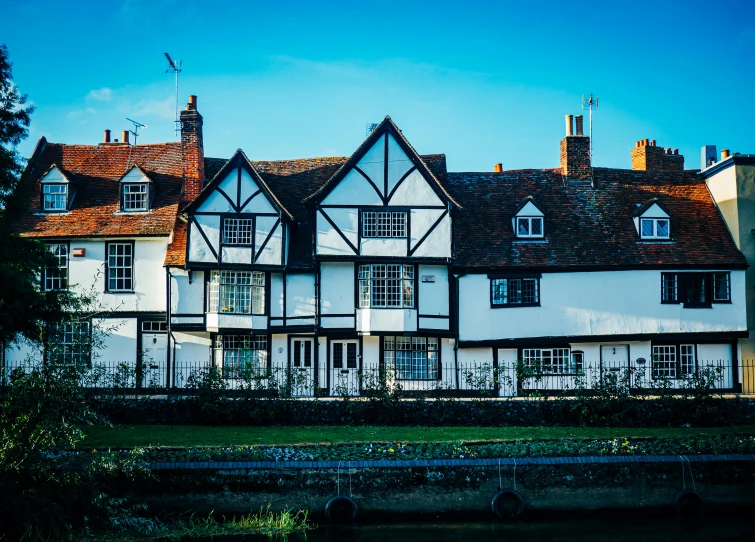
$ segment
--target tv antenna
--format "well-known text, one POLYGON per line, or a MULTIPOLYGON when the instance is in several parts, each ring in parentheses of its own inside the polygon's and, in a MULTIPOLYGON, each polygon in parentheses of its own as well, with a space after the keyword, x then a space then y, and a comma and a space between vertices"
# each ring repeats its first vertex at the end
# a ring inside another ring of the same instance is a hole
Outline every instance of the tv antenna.
POLYGON ((180 131, 179 106, 178 105, 178 76, 182 69, 182 60, 179 60, 176 62, 172 59, 169 53, 165 52, 164 55, 169 63, 169 67, 166 71, 166 73, 173 72, 175 75, 175 127, 176 134, 180 131))
POLYGON ((592 154, 593 132, 593 108, 597 110, 598 108, 598 97, 590 93, 589 97, 586 99, 584 95, 582 97, 582 111, 587 107, 589 108, 589 131, 590 129, 589 156, 592 164, 592 154))
POLYGON ((366 126, 366 136, 368 136, 377 128, 378 124, 376 123, 367 123, 366 126))
POLYGON ((125 119, 130 122, 134 125, 134 129, 129 131, 134 137, 134 145, 135 147, 137 143, 138 133, 139 128, 147 129, 147 126, 143 124, 129 118, 125 119))

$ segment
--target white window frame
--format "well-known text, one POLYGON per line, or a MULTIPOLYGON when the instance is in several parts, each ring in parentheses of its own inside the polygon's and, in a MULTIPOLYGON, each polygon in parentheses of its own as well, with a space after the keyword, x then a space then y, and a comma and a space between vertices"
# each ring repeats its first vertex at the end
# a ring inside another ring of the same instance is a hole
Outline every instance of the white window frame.
POLYGON ((662 240, 670 240, 670 218, 648 218, 640 217, 640 235, 641 239, 662 240), (666 235, 659 234, 659 222, 666 222, 666 235), (645 234, 644 227, 645 223, 651 223, 652 234, 649 235, 645 234))
POLYGON ((45 268, 43 275, 43 291, 67 290, 68 286, 69 262, 70 260, 69 247, 68 243, 50 243, 46 245, 47 250, 51 252, 58 262, 58 266, 51 268, 45 268))
POLYGON ((652 354, 652 366, 651 371, 652 377, 656 379, 667 378, 677 378, 677 364, 678 358, 676 345, 653 345, 651 350, 652 354))
POLYGON ((81 321, 65 321, 50 325, 45 352, 46 361, 51 364, 60 365, 91 365, 91 329, 89 320, 81 321))
POLYGON ((68 184, 62 183, 42 183, 42 191, 43 211, 49 211, 56 212, 68 210, 68 184), (53 189, 62 189, 62 191, 53 191, 53 189))
POLYGON ((386 336, 383 338, 384 364, 385 368, 393 370, 393 376, 398 380, 437 380, 440 376, 440 339, 436 337, 420 337, 386 336))
POLYGON ((121 292, 134 292, 134 263, 135 243, 131 242, 107 242, 107 291, 116 293, 121 292), (120 247, 124 248, 121 254, 117 253, 120 247))
POLYGON ((515 224, 516 230, 516 238, 533 239, 537 239, 544 238, 544 217, 532 216, 516 216, 515 224), (533 222, 539 222, 540 233, 533 233, 533 222), (520 222, 526 225, 526 232, 521 234, 520 230, 520 222))
POLYGON ((402 308, 409 309, 415 307, 415 268, 413 264, 367 264, 358 266, 359 308, 402 308))
POLYGON ((221 368, 224 379, 235 379, 247 376, 255 376, 268 369, 268 346, 269 340, 267 335, 237 334, 220 334, 215 337, 213 349, 215 364, 221 368))
POLYGON ((121 212, 145 212, 149 210, 149 183, 121 183, 121 212), (131 196, 142 196, 137 198, 131 196))
POLYGON ((407 219, 408 213, 405 211, 362 211, 362 238, 407 238, 407 219))
POLYGON ((258 271, 246 271, 212 270, 210 276, 208 302, 208 313, 266 315, 266 277, 264 272, 258 271))
POLYGON ((254 221, 252 218, 232 217, 223 218, 223 244, 231 245, 252 246, 254 242, 254 221))
POLYGON ((531 367, 536 366, 534 362, 540 362, 540 368, 543 374, 552 374, 556 375, 573 374, 575 371, 573 364, 570 348, 522 348, 522 360, 527 367, 531 367))

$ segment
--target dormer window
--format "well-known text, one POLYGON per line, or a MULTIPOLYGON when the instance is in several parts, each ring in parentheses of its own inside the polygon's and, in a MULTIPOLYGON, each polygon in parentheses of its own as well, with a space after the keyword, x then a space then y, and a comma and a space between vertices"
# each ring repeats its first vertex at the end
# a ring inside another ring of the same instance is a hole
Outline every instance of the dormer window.
POLYGON ((67 211, 68 193, 68 188, 67 184, 43 184, 43 211, 67 211))
POLYGON ((517 217, 517 237, 522 238, 543 238, 543 217, 517 217))
POLYGON ((148 211, 148 183, 125 183, 121 186, 123 187, 122 198, 122 211, 127 212, 131 212, 148 211))
POLYGON ((666 218, 641 218, 641 239, 670 239, 670 221, 666 218))

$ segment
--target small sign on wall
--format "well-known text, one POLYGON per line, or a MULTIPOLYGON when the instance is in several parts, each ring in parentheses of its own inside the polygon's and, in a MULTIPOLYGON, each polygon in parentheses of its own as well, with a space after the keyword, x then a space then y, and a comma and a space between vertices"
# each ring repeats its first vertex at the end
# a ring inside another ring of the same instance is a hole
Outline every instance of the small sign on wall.
POLYGON ((72 256, 75 257, 84 257, 86 254, 86 249, 84 248, 76 248, 72 249, 72 256))
POLYGON ((434 283, 435 281, 435 276, 433 275, 423 275, 422 278, 422 282, 425 283, 434 283))

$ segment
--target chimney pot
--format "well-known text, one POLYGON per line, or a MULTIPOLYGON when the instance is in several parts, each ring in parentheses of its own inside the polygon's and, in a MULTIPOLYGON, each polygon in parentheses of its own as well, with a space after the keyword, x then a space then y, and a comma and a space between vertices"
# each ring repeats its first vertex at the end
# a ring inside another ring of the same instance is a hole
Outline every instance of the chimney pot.
POLYGON ((647 138, 643 140, 643 146, 648 146, 649 144, 649 138, 648 140, 647 138))
POLYGON ((567 115, 565 116, 566 124, 566 136, 572 136, 573 134, 573 115, 567 115))
POLYGON ((129 143, 129 133, 127 130, 123 130, 122 133, 122 142, 127 143, 129 143))
POLYGON ((679 150, 680 149, 676 148, 673 151, 674 156, 679 154, 679 150))
POLYGON ((494 172, 499 173, 503 172, 502 171, 502 163, 496 163, 494 167, 494 172))
POLYGON ((656 146, 656 140, 651 140, 650 145, 651 146, 656 146))
POLYGON ((728 149, 723 149, 721 152, 721 160, 723 160, 727 159, 730 155, 730 150, 728 149))
POLYGON ((197 108, 197 96, 195 95, 190 95, 189 97, 189 101, 186 107, 187 110, 196 110, 197 108))
POLYGON ((110 143, 111 139, 111 130, 105 129, 104 132, 104 143, 110 143))
POLYGON ((578 114, 575 118, 576 124, 576 135, 581 136, 583 135, 583 116, 578 114))

